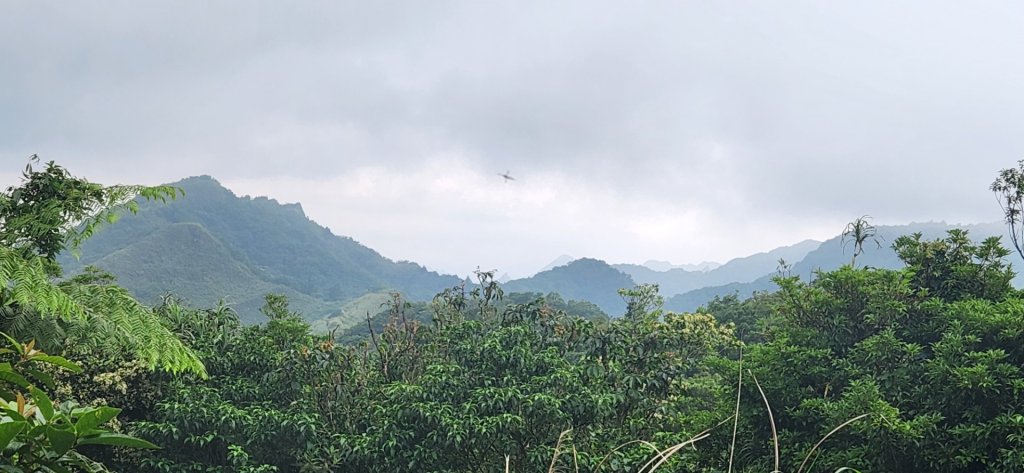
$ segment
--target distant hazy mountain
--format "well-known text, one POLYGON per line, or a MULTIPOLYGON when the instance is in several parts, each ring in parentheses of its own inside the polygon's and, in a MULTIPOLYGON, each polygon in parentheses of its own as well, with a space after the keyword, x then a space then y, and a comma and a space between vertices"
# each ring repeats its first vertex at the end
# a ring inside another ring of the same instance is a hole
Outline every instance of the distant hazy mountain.
POLYGON ((625 310, 625 303, 618 294, 618 289, 634 287, 635 283, 628 275, 614 268, 601 260, 581 258, 539 273, 531 277, 513 280, 503 285, 505 292, 534 292, 544 294, 555 292, 567 300, 584 300, 594 303, 606 313, 614 317, 623 314, 625 310))
POLYGON ((565 265, 577 259, 568 255, 563 254, 558 257, 539 270, 538 273, 550 270, 557 267, 565 265))
POLYGON ((279 292, 288 295, 297 309, 310 319, 318 319, 338 311, 342 304, 369 293, 396 290, 413 300, 427 300, 441 290, 459 283, 458 277, 436 274, 414 263, 393 261, 347 237, 337 236, 307 218, 299 204, 284 205, 264 197, 238 197, 209 176, 189 178, 174 184, 185 191, 185 196, 165 204, 144 202, 138 213, 102 230, 84 244, 80 262, 66 256, 61 260, 68 272, 73 273, 86 264, 95 265, 116 275, 121 283, 141 299, 152 302, 166 291, 171 291, 198 305, 210 305, 223 298, 234 305, 246 320, 259 320, 257 310, 266 292, 279 292))
POLYGON ((706 271, 689 271, 682 269, 671 269, 667 271, 655 271, 645 266, 630 264, 619 264, 613 266, 629 275, 638 283, 657 283, 662 294, 668 296, 679 294, 705 287, 737 283, 752 282, 776 270, 779 259, 784 259, 788 262, 799 261, 822 243, 814 240, 807 240, 794 245, 778 248, 767 252, 734 259, 716 268, 706 271))
MULTIPOLYGON (((864 253, 857 258, 857 266, 896 269, 904 266, 891 247, 894 241, 901 236, 920 232, 924 239, 932 240, 945 237, 948 229, 959 228, 966 229, 973 241, 979 241, 992 236, 1002 236, 1004 246, 1008 246, 1005 224, 999 223, 991 223, 964 225, 953 225, 942 222, 929 222, 895 226, 877 226, 877 234, 881 247, 871 242, 864 244, 864 253)), ((670 297, 666 303, 666 309, 676 311, 692 311, 705 304, 717 296, 735 294, 744 299, 758 291, 771 291, 777 288, 771 280, 775 272, 748 282, 735 282, 704 287, 670 297)), ((816 270, 833 270, 851 262, 852 248, 843 246, 841 236, 837 236, 824 242, 799 261, 792 261, 791 273, 808 281, 816 270)), ((1019 274, 1013 281, 1015 286, 1020 287, 1024 284, 1024 274, 1019 274)), ((1011 264, 1017 263, 1011 254, 1011 264)))
POLYGON ((702 262, 698 264, 674 264, 668 261, 652 260, 648 260, 642 265, 654 271, 662 272, 677 269, 688 271, 701 272, 712 270, 721 266, 721 264, 716 262, 702 262))

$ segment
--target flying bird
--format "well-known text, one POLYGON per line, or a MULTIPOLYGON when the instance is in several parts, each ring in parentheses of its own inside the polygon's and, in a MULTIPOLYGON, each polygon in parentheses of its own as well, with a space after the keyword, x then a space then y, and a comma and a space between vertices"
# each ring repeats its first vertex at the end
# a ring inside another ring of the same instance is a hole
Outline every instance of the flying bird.
POLYGON ((496 173, 504 179, 504 182, 513 181, 516 179, 510 175, 510 171, 506 171, 505 173, 496 173))

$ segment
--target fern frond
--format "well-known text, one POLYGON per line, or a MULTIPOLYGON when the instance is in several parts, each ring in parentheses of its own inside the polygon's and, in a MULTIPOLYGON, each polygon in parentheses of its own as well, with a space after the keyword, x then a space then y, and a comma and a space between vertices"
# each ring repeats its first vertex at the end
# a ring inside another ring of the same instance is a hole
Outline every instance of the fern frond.
MULTIPOLYGON (((28 308, 12 306, 2 306, 0 310, 0 331, 9 335, 17 340, 36 340, 38 345, 45 351, 51 352, 61 350, 64 340, 68 339, 68 333, 58 319, 41 317, 38 313, 28 308)), ((79 322, 84 322, 84 319, 74 319, 79 322)))
POLYGON ((5 306, 12 304, 33 309, 42 314, 50 314, 65 319, 86 318, 85 310, 50 280, 42 258, 25 258, 12 249, 0 246, 0 305, 5 306))
MULTIPOLYGON (((111 336, 151 368, 158 367, 174 372, 189 371, 205 377, 206 371, 198 356, 165 327, 151 309, 141 304, 124 289, 115 285, 79 284, 71 283, 56 285, 50 279, 43 265, 43 259, 36 257, 27 259, 11 249, 0 246, 0 307, 12 308, 10 322, 21 325, 24 334, 30 332, 27 318, 37 314, 39 318, 69 321, 90 321, 93 328, 103 328, 92 332, 91 338, 111 336)), ((89 339, 91 335, 78 333, 89 339)))
POLYGON ((206 370, 199 357, 168 329, 164 326, 150 308, 140 303, 125 289, 116 285, 74 284, 62 288, 85 309, 88 318, 95 323, 103 324, 105 329, 96 333, 115 337, 122 343, 138 358, 152 368, 159 367, 175 373, 189 371, 206 378, 206 370))

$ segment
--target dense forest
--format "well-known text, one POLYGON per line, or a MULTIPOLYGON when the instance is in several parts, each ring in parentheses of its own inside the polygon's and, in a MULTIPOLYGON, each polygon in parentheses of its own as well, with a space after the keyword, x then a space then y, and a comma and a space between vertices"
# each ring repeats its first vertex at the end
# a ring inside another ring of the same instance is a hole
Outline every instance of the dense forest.
MULTIPOLYGON (((975 242, 967 231, 953 230, 937 239, 905 234, 890 243, 904 267, 884 270, 857 260, 864 247, 873 245, 874 227, 858 218, 843 232, 853 249, 850 264, 806 277, 781 264, 772 290, 749 298, 719 297, 693 313, 669 312, 654 283, 617 289, 624 310, 609 317, 593 306, 542 293, 508 294, 490 272, 478 272, 476 282, 456 281, 427 302, 410 303, 397 294, 383 302, 383 312, 346 331, 318 332, 279 294, 264 294, 260 324, 243 324, 237 312, 225 304, 195 307, 168 293, 153 308, 138 301, 109 274, 92 268, 65 278, 57 255, 77 249, 100 228, 139 208, 139 202, 183 199, 178 187, 102 186, 74 176, 56 164, 31 163, 19 184, 0 194, 0 325, 6 347, 0 350, 0 470, 16 472, 123 471, 190 472, 476 472, 481 471, 568 472, 812 472, 1018 472, 1024 470, 1024 294, 1012 287, 1011 253, 994 237, 975 242)), ((1020 229, 1024 165, 1003 171, 993 185, 1011 229, 1020 229)))

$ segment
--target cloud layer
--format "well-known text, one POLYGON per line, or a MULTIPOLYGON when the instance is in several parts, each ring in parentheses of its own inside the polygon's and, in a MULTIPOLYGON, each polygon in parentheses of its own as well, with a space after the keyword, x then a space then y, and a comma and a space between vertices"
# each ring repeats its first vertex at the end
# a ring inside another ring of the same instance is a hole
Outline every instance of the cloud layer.
POLYGON ((826 238, 863 213, 886 223, 936 219, 969 222, 998 220, 1000 213, 986 190, 996 171, 1024 157, 1024 8, 1015 2, 862 2, 843 4, 812 2, 534 2, 220 2, 199 4, 116 2, 89 5, 37 2, 0 7, 0 133, 0 158, 15 172, 32 152, 65 164, 76 173, 101 181, 165 182, 196 174, 212 174, 238 192, 302 202, 311 217, 392 257, 464 274, 478 265, 524 276, 562 253, 624 261, 659 259, 686 262, 722 260, 811 237, 826 238), (519 180, 505 184, 496 174, 508 170, 519 180))

